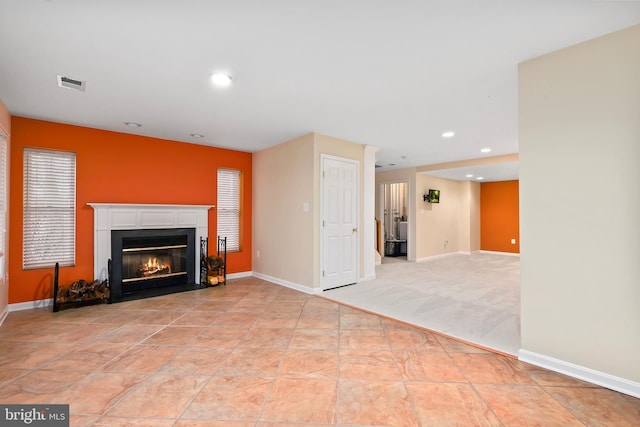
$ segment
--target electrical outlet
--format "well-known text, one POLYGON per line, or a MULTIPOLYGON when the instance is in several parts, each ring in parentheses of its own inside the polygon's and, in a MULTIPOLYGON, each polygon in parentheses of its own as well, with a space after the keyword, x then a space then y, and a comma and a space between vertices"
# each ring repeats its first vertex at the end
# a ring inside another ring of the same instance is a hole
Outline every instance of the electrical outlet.
POLYGON ((516 239, 514 238, 511 239, 511 244, 515 245, 516 243, 516 239))
POLYGON ((257 258, 260 258, 261 255, 260 250, 257 250, 256 253, 257 258))

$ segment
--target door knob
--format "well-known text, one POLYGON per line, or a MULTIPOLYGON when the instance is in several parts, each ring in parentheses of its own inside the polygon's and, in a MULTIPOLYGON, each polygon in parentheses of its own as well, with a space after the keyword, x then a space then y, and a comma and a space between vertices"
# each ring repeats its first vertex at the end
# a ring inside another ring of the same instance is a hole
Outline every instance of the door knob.
POLYGON ((353 233, 357 232, 357 227, 356 227, 352 229, 352 232, 355 232, 353 233))

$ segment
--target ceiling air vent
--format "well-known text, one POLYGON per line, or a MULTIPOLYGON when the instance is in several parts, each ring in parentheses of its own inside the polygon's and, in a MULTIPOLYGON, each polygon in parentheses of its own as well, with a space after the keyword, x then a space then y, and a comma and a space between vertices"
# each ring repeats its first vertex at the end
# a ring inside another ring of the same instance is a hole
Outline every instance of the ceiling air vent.
POLYGON ((81 91, 85 91, 86 82, 75 79, 59 75, 57 76, 58 82, 58 86, 64 88, 77 90, 81 91))

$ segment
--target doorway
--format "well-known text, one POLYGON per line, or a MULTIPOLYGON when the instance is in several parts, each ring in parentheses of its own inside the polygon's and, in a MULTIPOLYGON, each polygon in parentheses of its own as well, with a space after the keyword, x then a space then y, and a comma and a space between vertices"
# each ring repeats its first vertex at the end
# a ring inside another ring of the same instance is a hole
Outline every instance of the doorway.
MULTIPOLYGON (((382 195, 383 213, 383 236, 384 240, 383 249, 383 257, 390 257, 394 260, 406 260, 408 251, 408 182, 383 183, 382 195)), ((392 260, 388 258, 384 261, 388 262, 392 260)))
POLYGON ((360 242, 358 230, 359 222, 359 163, 353 160, 326 155, 322 155, 321 206, 321 224, 322 228, 321 245, 321 263, 322 269, 321 286, 323 290, 339 287, 356 283, 359 276, 359 252, 360 242))

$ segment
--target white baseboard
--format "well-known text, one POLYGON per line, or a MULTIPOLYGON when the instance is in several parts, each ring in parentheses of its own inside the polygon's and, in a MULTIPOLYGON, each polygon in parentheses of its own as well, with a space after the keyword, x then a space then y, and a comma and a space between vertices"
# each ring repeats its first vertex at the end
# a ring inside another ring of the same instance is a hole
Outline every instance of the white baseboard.
POLYGON ((53 305, 53 298, 48 298, 50 299, 45 299, 25 302, 19 303, 9 304, 8 309, 9 312, 12 312, 26 310, 39 308, 48 307, 53 305))
POLYGON ((476 252, 482 253, 499 255, 510 256, 520 257, 520 253, 507 252, 493 251, 481 250, 476 252))
POLYGON ((518 354, 518 359, 522 361, 563 374, 629 395, 640 399, 640 383, 629 380, 585 367, 561 360, 529 351, 521 349, 518 354))
POLYGON ((230 279, 244 278, 248 277, 252 277, 253 275, 252 271, 249 271, 245 272, 233 273, 227 274, 226 278, 229 280, 230 279))
POLYGON ((374 272, 373 274, 360 278, 359 282, 364 282, 377 279, 376 278, 376 276, 374 272))
POLYGON ((277 284, 286 287, 308 294, 318 294, 322 291, 320 289, 310 288, 309 287, 292 282, 259 273, 253 272, 253 277, 254 277, 277 284))
POLYGON ((442 254, 425 257, 416 259, 416 262, 424 262, 438 259, 445 258, 457 255, 468 255, 472 254, 470 252, 462 251, 456 251, 458 252, 453 252, 442 254))

